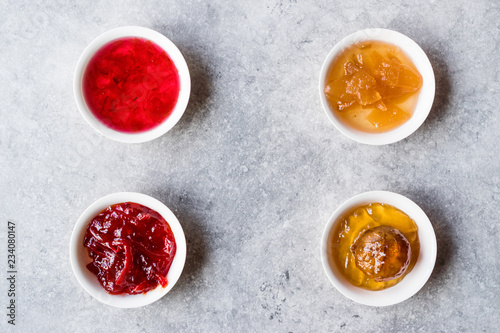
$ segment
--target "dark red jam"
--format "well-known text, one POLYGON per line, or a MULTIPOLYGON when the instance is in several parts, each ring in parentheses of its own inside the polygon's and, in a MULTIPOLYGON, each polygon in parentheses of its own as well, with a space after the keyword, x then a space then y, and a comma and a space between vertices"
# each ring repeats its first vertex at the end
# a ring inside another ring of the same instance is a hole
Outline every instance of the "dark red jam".
POLYGON ((97 276, 99 282, 109 294, 138 294, 145 293, 159 286, 166 287, 168 283, 166 277, 176 253, 176 245, 174 237, 169 225, 159 213, 140 204, 130 202, 126 202, 110 206, 93 218, 87 229, 84 240, 84 246, 88 248, 89 255, 94 261, 86 265, 88 269, 97 276))
POLYGON ((149 40, 133 37, 129 37, 110 42, 95 53, 86 68, 83 78, 83 94, 88 107, 99 120, 112 129, 123 132, 141 132, 154 128, 163 122, 172 112, 177 102, 180 89, 180 81, 177 69, 173 62, 164 50, 149 40))

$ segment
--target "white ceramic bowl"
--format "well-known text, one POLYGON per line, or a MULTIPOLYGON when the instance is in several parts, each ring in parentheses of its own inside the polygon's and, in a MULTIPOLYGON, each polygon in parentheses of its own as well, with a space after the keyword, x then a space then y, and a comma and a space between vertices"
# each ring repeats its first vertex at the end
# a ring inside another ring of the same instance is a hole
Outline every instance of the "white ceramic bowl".
POLYGON ((114 140, 127 143, 137 143, 149 141, 161 136, 170 130, 181 118, 187 106, 189 100, 191 87, 190 75, 186 61, 177 47, 167 38, 163 35, 153 30, 142 27, 132 26, 126 26, 107 31, 91 42, 84 51, 77 64, 74 76, 74 94, 78 108, 86 121, 97 131, 107 137, 114 140), (107 126, 94 116, 87 105, 83 95, 82 84, 83 76, 87 65, 95 53, 105 45, 114 40, 125 37, 139 37, 152 41, 164 50, 172 60, 177 68, 180 80, 180 90, 177 103, 170 116, 166 118, 164 122, 157 126, 149 130, 135 133, 129 133, 117 131, 107 126))
POLYGON ((186 258, 186 242, 183 230, 178 220, 171 210, 158 200, 144 194, 128 192, 121 192, 108 195, 98 200, 88 207, 80 217, 75 225, 70 242, 70 260, 73 271, 78 281, 87 292, 102 303, 121 308, 130 308, 144 306, 153 302, 161 298, 171 290, 178 280, 182 272, 186 258), (90 221, 108 206, 123 202, 132 202, 140 204, 152 209, 159 213, 168 223, 174 235, 176 246, 176 253, 170 269, 167 274, 168 285, 164 288, 160 286, 144 294, 134 295, 112 295, 107 293, 99 283, 95 275, 86 268, 86 265, 92 261, 88 254, 88 250, 83 245, 85 233, 88 225, 90 221))
POLYGON ((321 243, 321 253, 322 263, 327 276, 338 291, 355 302, 371 306, 386 306, 399 303, 411 297, 421 289, 430 276, 435 264, 437 252, 437 245, 434 230, 428 218, 421 208, 411 200, 399 194, 385 191, 372 191, 357 195, 344 202, 333 214, 325 227, 321 243), (383 203, 391 205, 401 210, 414 220, 418 227, 418 233, 420 244, 420 254, 412 271, 405 276, 403 280, 394 286, 383 290, 371 291, 354 286, 341 275, 333 259, 331 244, 335 228, 342 216, 355 207, 369 203, 383 203))
POLYGON ((337 129, 346 136, 361 143, 375 145, 382 145, 396 142, 405 138, 418 129, 428 116, 433 103, 435 92, 435 80, 433 70, 430 61, 422 49, 410 38, 398 32, 386 29, 366 29, 354 33, 346 37, 336 44, 325 59, 320 73, 319 84, 320 99, 327 116, 337 129), (324 93, 324 90, 327 83, 327 75, 332 65, 340 53, 350 46, 363 41, 380 41, 392 44, 398 46, 412 61, 422 76, 423 83, 414 113, 410 119, 400 126, 392 130, 381 133, 369 133, 358 130, 351 127, 340 119, 332 109, 324 93))

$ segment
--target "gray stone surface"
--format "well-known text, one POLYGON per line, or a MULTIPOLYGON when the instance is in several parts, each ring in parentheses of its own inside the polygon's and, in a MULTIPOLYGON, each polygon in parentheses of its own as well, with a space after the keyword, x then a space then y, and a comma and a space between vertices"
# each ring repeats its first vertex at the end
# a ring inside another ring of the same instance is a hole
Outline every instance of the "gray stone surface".
POLYGON ((152 332, 156 331, 231 332, 243 331, 262 332, 377 332, 400 331, 439 332, 498 332, 499 320, 498 204, 500 200, 499 31, 500 14, 498 1, 433 0, 416 4, 399 1, 248 1, 127 1, 118 5, 90 2, 36 0, 0 3, 0 102, 0 189, 1 193, 0 230, 0 331, 39 332, 152 332), (185 116, 169 133, 150 143, 126 145, 99 136, 78 113, 72 92, 72 75, 79 56, 89 42, 106 30, 125 25, 139 25, 157 30, 172 40, 184 54, 192 74, 193 90, 185 116), (118 191, 137 191, 159 198, 178 215, 188 239, 188 256, 184 273, 175 288, 163 299, 145 308, 120 310, 98 303, 79 286, 70 268, 68 248, 72 227, 85 208, 101 196, 118 191), (403 32, 422 46, 434 66, 438 93, 429 117, 420 129, 402 142, 380 147, 357 144, 336 131, 323 112, 318 96, 318 75, 323 60, 338 39, 366 27, 384 27, 403 32), (359 192, 378 189, 398 192, 416 201, 430 217, 438 238, 438 260, 430 280, 416 296, 394 307, 372 308, 356 304, 337 292, 324 274, 319 255, 320 238, 328 218, 340 203, 359 192), (6 323, 6 221, 17 222, 18 240, 17 324, 14 329, 6 323))

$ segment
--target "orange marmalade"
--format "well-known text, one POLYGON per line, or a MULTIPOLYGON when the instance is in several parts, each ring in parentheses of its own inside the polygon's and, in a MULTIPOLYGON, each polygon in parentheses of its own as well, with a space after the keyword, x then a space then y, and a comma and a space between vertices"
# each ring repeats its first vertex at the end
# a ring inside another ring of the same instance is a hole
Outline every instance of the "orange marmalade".
POLYGON ((334 113, 344 122, 354 128, 365 132, 376 133, 392 130, 410 119, 417 102, 422 83, 422 77, 410 59, 396 46, 378 41, 368 41, 352 45, 345 50, 336 58, 327 75, 327 82, 324 92, 334 113))
POLYGON ((405 213, 391 205, 378 203, 372 203, 356 207, 342 217, 334 230, 333 239, 331 243, 334 262, 341 273, 352 285, 370 290, 382 290, 393 286, 401 281, 413 268, 418 258, 420 247, 418 235, 418 228, 414 221, 405 213), (405 238, 410 247, 408 251, 409 256, 406 262, 399 267, 403 271, 395 273, 393 278, 382 277, 371 274, 364 270, 362 265, 367 263, 372 258, 372 265, 375 269, 372 273, 384 273, 384 265, 393 265, 395 256, 389 251, 395 250, 394 243, 391 245, 377 239, 369 244, 363 244, 363 248, 366 252, 364 256, 356 256, 356 251, 361 239, 365 236, 372 237, 369 233, 374 230, 379 230, 383 228, 394 230, 405 238), (365 262, 360 264, 358 259, 364 257, 365 262))

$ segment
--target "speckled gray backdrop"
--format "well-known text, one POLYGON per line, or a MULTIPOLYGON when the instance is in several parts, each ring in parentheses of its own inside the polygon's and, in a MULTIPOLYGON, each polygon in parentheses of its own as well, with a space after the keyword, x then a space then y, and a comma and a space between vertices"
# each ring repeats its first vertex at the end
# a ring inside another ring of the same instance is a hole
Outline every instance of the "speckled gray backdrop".
POLYGON ((152 332, 157 331, 218 332, 324 332, 329 331, 366 332, 410 331, 437 332, 494 332, 499 328, 498 225, 500 192, 499 123, 499 1, 442 0, 409 4, 405 1, 223 1, 126 1, 118 5, 89 2, 36 0, 0 3, 0 102, 0 187, 1 194, 0 231, 0 331, 12 330, 6 319, 6 220, 17 222, 19 271, 16 327, 19 332, 152 332), (79 56, 89 42, 106 30, 125 25, 139 25, 157 30, 172 40, 184 54, 191 72, 193 87, 189 107, 180 122, 166 135, 149 143, 126 145, 101 137, 80 117, 72 93, 72 74, 79 56), (138 191, 159 198, 178 215, 189 243, 185 271, 174 289, 160 301, 140 309, 117 309, 98 303, 78 285, 69 265, 68 244, 73 225, 86 207, 101 196, 118 191, 138 191), (335 43, 346 35, 369 26, 395 29, 414 39, 426 51, 436 72, 436 99, 429 117, 420 129, 402 142, 380 147, 362 145, 345 138, 330 124, 320 105, 317 86, 321 63, 335 43), (438 239, 438 258, 432 277, 418 294, 395 307, 373 308, 355 304, 336 291, 323 272, 318 251, 325 222, 340 203, 359 192, 381 189, 404 194, 420 205, 432 220, 438 239))

